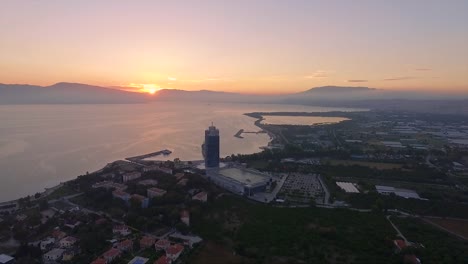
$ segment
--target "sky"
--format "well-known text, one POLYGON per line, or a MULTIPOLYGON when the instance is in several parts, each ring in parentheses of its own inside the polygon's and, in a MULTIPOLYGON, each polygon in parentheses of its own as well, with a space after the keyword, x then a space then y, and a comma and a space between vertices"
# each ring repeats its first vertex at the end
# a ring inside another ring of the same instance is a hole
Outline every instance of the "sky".
POLYGON ((28 1, 22 0, 1 0, 0 5, 0 83, 12 83, 50 85, 59 82, 75 82, 132 89, 152 91, 163 88, 194 90, 204 89, 234 92, 276 94, 296 92, 323 85, 362 86, 386 89, 422 91, 434 91, 442 93, 468 93, 468 1, 462 0, 439 1, 425 0, 338 0, 334 1, 294 0, 287 1, 261 0, 146 1, 92 0, 69 1, 57 0, 28 1))

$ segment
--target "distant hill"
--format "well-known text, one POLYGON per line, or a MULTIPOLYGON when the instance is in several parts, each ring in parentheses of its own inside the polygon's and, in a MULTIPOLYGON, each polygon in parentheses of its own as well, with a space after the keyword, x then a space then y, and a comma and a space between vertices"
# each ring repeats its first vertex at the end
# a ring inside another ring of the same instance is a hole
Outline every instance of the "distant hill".
POLYGON ((333 86, 323 86, 321 87, 316 87, 299 93, 303 94, 306 93, 308 94, 313 93, 329 93, 358 92, 366 92, 378 90, 376 88, 362 87, 353 87, 333 86))
POLYGON ((80 104, 87 103, 91 104, 96 103, 135 103, 148 101, 148 96, 144 94, 124 91, 97 86, 75 83, 68 83, 62 82, 49 86, 22 85, 20 84, 0 84, 0 104, 80 104))

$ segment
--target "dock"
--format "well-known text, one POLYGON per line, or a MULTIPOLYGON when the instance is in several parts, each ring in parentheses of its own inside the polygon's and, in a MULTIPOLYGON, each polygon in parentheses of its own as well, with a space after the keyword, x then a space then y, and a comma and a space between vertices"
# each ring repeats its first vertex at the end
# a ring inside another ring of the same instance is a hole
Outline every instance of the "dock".
POLYGON ((169 155, 173 152, 167 149, 163 149, 165 150, 162 150, 146 154, 137 156, 130 157, 126 158, 126 160, 131 161, 137 161, 161 155, 169 155))
POLYGON ((263 130, 259 131, 244 131, 244 129, 240 129, 234 136, 234 137, 241 138, 241 139, 245 137, 242 136, 243 133, 258 134, 267 133, 267 132, 263 130))

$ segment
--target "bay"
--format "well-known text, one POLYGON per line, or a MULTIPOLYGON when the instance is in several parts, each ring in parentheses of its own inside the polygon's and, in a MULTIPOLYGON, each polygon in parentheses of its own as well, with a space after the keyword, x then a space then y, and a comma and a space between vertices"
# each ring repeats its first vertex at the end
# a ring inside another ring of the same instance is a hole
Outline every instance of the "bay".
POLYGON ((198 160, 202 159, 201 146, 204 136, 204 130, 212 123, 220 129, 221 141, 221 156, 233 154, 247 154, 260 151, 260 147, 268 145, 269 137, 265 134, 244 134, 242 139, 233 136, 238 130, 255 131, 260 129, 253 124, 255 120, 242 114, 249 112, 286 112, 306 112, 347 111, 352 109, 329 108, 295 105, 212 103, 161 102, 160 103, 142 104, 60 105, 0 105, 0 201, 7 201, 38 192, 83 174, 97 170, 115 160, 165 149, 169 149, 174 152, 167 159, 198 160))

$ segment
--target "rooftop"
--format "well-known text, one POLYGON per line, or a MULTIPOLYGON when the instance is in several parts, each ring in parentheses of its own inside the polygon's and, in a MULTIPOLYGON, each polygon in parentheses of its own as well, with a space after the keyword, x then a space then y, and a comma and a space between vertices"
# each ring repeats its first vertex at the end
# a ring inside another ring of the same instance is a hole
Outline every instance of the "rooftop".
POLYGON ((262 174, 249 170, 236 168, 227 168, 223 169, 220 169, 219 172, 220 175, 233 179, 244 185, 254 185, 260 183, 262 183, 268 180, 268 178, 262 174))

